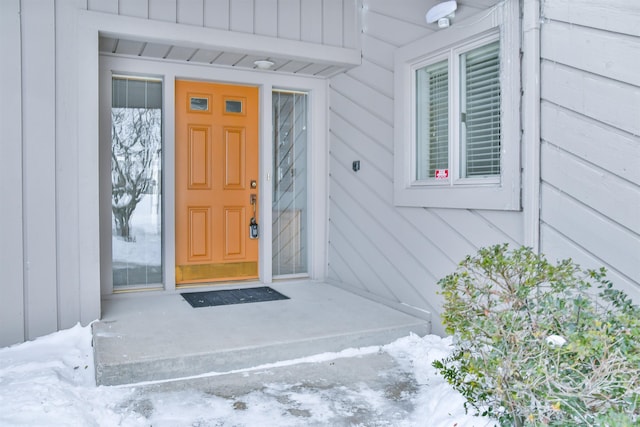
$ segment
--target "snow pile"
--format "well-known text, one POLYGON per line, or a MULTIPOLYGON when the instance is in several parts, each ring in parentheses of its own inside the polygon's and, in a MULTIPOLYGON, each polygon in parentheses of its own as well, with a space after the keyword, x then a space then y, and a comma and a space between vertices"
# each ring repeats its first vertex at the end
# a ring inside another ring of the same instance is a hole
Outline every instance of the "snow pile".
POLYGON ((140 423, 134 424, 123 423, 123 417, 113 411, 113 403, 122 398, 127 391, 95 387, 93 359, 90 328, 76 327, 16 346, 0 349, 0 426, 90 426, 145 425, 140 423))
MULTIPOLYGON (((414 376, 418 387, 413 398, 414 411, 410 414, 390 413, 384 394, 361 383, 351 388, 341 387, 313 389, 296 384, 268 383, 261 389, 231 400, 194 390, 150 393, 139 387, 96 387, 93 376, 94 370, 90 328, 77 326, 34 341, 0 350, 0 426, 24 425, 71 426, 267 426, 334 425, 337 419, 348 420, 353 407, 381 416, 375 425, 449 427, 483 427, 493 425, 485 419, 465 414, 462 397, 439 376, 431 365, 432 361, 446 356, 450 351, 450 340, 433 336, 419 337, 413 334, 381 348, 398 362, 402 370, 414 376)), ((331 354, 317 355, 318 361, 371 354, 372 347, 331 354)))
POLYGON ((412 371, 420 387, 420 391, 417 396, 414 403, 416 409, 412 415, 410 425, 436 427, 489 427, 495 425, 487 418, 474 416, 470 414, 465 414, 464 405, 465 399, 448 384, 432 365, 432 362, 448 356, 452 349, 452 337, 443 338, 433 335, 428 335, 423 338, 413 335, 400 339, 384 347, 405 369, 412 371))

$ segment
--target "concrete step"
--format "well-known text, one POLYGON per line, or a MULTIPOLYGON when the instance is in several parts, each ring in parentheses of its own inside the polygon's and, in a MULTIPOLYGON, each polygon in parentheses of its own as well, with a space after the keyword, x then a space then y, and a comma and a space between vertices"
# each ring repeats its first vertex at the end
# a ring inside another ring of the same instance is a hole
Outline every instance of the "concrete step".
POLYGON ((181 378, 212 372, 225 372, 327 352, 336 352, 347 348, 386 344, 412 332, 422 336, 431 332, 429 320, 413 316, 324 283, 304 282, 270 285, 291 299, 286 300, 201 308, 193 308, 178 294, 150 294, 126 298, 118 298, 103 302, 103 319, 93 325, 96 380, 99 385, 112 385, 181 378))

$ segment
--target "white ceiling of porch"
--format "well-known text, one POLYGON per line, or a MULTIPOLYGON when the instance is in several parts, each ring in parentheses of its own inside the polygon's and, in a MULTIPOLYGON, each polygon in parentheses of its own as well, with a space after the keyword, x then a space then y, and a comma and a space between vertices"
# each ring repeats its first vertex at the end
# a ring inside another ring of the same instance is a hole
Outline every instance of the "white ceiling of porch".
POLYGON ((103 53, 129 57, 150 58, 193 63, 203 65, 227 66, 248 69, 257 69, 254 61, 267 59, 275 64, 270 70, 311 76, 328 77, 342 72, 347 68, 330 64, 294 60, 272 56, 261 56, 225 51, 211 50, 150 42, 146 42, 101 36, 99 40, 99 51, 103 53))
MULTIPOLYGON (((260 49, 250 53, 233 50, 221 50, 207 49, 197 45, 190 46, 186 43, 181 45, 172 43, 173 40, 153 41, 142 38, 135 40, 112 33, 99 35, 99 51, 103 54, 181 62, 203 65, 224 66, 245 69, 256 69, 255 60, 268 60, 273 62, 272 71, 309 76, 330 77, 347 70, 357 64, 338 60, 333 61, 325 56, 323 60, 316 60, 311 52, 315 52, 313 44, 303 48, 304 54, 292 55, 272 54, 281 50, 271 48, 271 55, 259 55, 260 49)), ((365 0, 364 14, 368 10, 379 15, 398 7, 419 12, 411 14, 413 26, 424 27, 425 32, 437 31, 435 25, 427 25, 424 20, 424 14, 432 6, 442 0, 404 0, 400 4, 385 0, 365 0)), ((463 19, 478 13, 482 13, 502 0, 458 0, 457 20, 463 19)), ((361 33, 358 28, 355 33, 361 33)), ((320 50, 324 46, 319 45, 320 50)))

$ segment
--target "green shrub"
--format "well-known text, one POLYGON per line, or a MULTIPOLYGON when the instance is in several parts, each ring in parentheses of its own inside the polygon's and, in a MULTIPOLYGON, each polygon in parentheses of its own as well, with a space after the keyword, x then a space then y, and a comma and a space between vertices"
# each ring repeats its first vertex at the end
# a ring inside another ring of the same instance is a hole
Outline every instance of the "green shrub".
POLYGON ((454 350, 450 357, 434 362, 434 366, 467 400, 467 409, 473 408, 480 414, 495 418, 504 426, 617 426, 636 425, 640 419, 640 311, 623 292, 614 289, 605 276, 604 269, 584 271, 568 259, 554 265, 527 247, 509 251, 507 245, 497 245, 479 250, 477 256, 465 258, 455 273, 440 280, 441 293, 445 298, 443 321, 447 331, 455 337, 454 350))

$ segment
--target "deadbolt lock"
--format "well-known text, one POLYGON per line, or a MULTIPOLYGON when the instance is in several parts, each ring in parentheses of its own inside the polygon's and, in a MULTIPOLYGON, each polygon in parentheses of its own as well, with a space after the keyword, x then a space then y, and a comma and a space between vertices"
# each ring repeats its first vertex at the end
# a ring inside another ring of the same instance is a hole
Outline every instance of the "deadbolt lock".
POLYGON ((251 180, 250 183, 250 187, 253 189, 257 188, 257 181, 255 180, 251 180))

